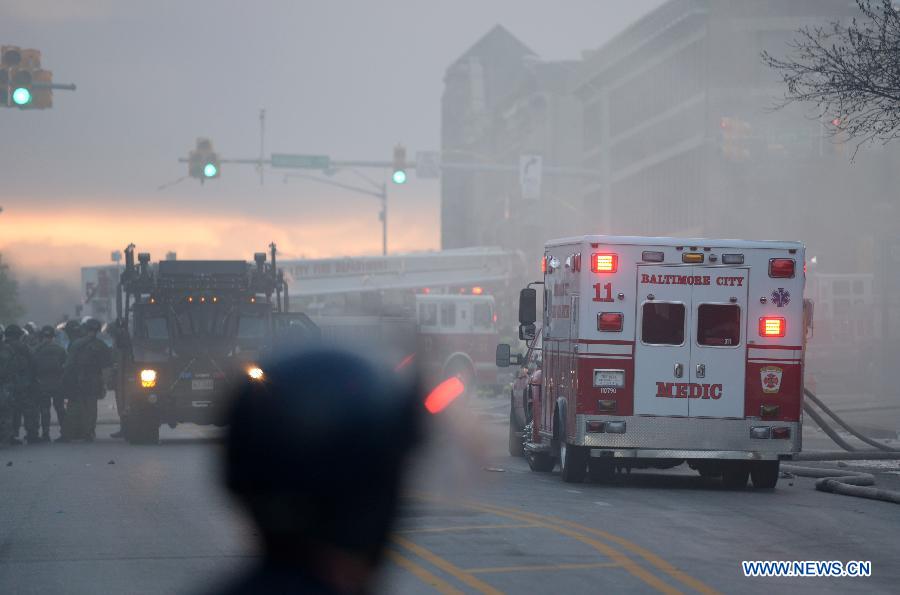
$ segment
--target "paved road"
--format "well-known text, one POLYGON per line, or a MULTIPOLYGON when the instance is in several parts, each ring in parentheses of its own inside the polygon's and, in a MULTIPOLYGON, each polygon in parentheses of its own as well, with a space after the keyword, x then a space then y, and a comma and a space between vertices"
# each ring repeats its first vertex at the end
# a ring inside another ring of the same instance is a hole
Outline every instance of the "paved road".
MULTIPOLYGON (((899 506, 815 492, 807 479, 782 480, 775 492, 729 491, 688 471, 635 472, 610 484, 564 485, 556 474, 535 474, 520 460, 505 456, 504 400, 479 399, 474 412, 435 432, 436 438, 418 463, 390 553, 382 591, 393 593, 435 593, 756 592, 787 589, 800 593, 841 592, 894 593, 900 578, 899 506), (873 577, 866 579, 751 579, 741 576, 740 560, 872 560, 873 577)), ((252 529, 216 485, 217 432, 188 425, 164 432, 162 445, 134 447, 104 437, 116 426, 102 426, 94 444, 48 445, 0 450, 0 593, 174 593, 203 591, 254 561, 255 553, 252 529)), ((896 488, 900 482, 893 463, 878 482, 896 488)))

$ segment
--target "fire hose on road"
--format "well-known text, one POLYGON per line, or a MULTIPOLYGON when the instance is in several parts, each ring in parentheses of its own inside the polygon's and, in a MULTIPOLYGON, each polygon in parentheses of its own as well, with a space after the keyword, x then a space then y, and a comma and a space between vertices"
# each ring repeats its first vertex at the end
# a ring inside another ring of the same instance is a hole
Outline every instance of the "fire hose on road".
MULTIPOLYGON (((799 453, 792 460, 799 461, 885 460, 900 460, 900 449, 886 445, 861 434, 838 416, 810 391, 804 388, 805 396, 845 430, 863 442, 877 449, 861 451, 844 440, 812 406, 809 402, 804 403, 804 412, 844 451, 799 453)), ((816 490, 900 504, 900 492, 872 487, 876 482, 873 474, 837 468, 825 468, 783 465, 781 470, 798 476, 818 478, 815 484, 816 490)))

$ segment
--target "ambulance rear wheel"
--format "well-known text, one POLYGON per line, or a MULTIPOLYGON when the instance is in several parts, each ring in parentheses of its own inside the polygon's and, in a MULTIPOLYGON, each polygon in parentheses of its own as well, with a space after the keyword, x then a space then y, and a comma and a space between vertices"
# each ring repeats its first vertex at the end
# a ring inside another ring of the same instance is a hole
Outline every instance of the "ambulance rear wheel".
POLYGON ((756 461, 751 464, 750 471, 750 475, 754 488, 761 489, 772 489, 776 487, 780 472, 780 461, 756 461))
POLYGON ((587 471, 588 450, 583 447, 568 445, 563 439, 560 444, 560 460, 561 476, 564 482, 571 483, 580 483, 584 481, 587 471))
POLYGON ((750 473, 750 468, 745 462, 739 461, 727 462, 723 465, 722 472, 722 482, 724 487, 728 489, 741 489, 746 488, 750 473))
POLYGON ((547 453, 537 452, 539 453, 527 453, 525 456, 531 470, 535 472, 542 472, 547 473, 552 471, 555 466, 555 460, 547 453))

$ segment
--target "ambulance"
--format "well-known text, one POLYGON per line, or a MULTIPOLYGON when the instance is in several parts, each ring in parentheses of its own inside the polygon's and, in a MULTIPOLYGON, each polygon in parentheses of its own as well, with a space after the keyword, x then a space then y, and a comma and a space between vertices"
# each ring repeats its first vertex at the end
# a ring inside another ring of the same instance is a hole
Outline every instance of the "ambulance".
MULTIPOLYGON (((544 246, 543 280, 531 284, 520 293, 520 339, 533 340, 536 327, 537 287, 543 287, 542 366, 539 389, 530 391, 529 418, 522 445, 532 471, 550 472, 558 462, 564 482, 582 482, 586 477, 608 479, 618 471, 639 468, 672 468, 685 462, 703 476, 720 477, 727 487, 745 487, 750 477, 756 488, 774 488, 779 477, 779 462, 801 450, 801 420, 806 319, 804 309, 805 247, 797 242, 630 237, 592 235, 551 241, 544 246)), ((499 367, 521 363, 507 345, 498 345, 496 357, 499 367)))

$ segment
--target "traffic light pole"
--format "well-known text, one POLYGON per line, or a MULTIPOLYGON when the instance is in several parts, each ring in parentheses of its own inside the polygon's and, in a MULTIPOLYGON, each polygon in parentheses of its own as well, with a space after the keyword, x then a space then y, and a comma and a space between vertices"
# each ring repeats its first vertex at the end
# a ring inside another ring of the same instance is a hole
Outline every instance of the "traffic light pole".
POLYGON ((377 184, 359 172, 352 169, 356 174, 364 179, 377 189, 371 190, 365 188, 336 181, 308 174, 285 174, 284 179, 285 184, 289 178, 297 178, 315 181, 319 183, 336 187, 353 192, 377 198, 381 201, 381 210, 379 216, 382 223, 382 254, 387 256, 388 240, 388 230, 387 226, 388 216, 388 196, 386 183, 377 184))

